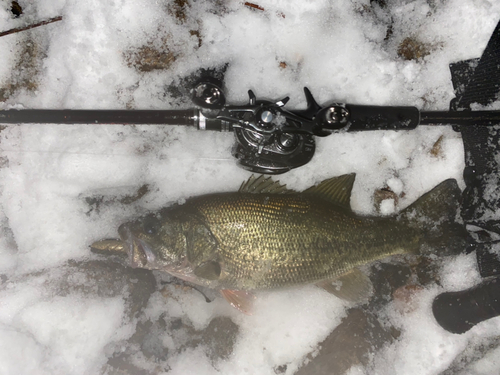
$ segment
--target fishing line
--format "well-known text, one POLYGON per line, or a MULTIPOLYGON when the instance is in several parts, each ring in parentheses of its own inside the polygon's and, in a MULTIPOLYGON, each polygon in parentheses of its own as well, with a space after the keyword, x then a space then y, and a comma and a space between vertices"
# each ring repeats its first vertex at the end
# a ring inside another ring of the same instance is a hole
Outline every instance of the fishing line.
MULTIPOLYGON (((32 151, 26 150, 22 150, 2 149, 0 152, 4 153, 25 154, 48 154, 61 155, 65 154, 72 155, 88 155, 111 156, 138 157, 136 158, 152 157, 149 155, 136 155, 129 154, 103 153, 82 152, 64 151, 54 151, 38 150, 32 151)), ((186 158, 174 157, 169 157, 164 160, 188 160, 192 159, 196 160, 219 161, 233 161, 233 158, 222 158, 200 157, 195 157, 191 158, 185 157, 186 158)))

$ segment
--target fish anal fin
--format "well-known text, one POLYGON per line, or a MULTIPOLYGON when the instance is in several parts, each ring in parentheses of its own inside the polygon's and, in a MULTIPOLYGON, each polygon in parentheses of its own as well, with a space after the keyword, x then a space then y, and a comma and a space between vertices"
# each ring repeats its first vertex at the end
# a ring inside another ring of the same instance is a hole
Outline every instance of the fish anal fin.
POLYGON ((197 267, 194 269, 193 273, 198 277, 208 280, 215 280, 219 279, 221 272, 221 267, 219 263, 220 262, 212 261, 208 261, 201 264, 197 267))
POLYGON ((314 195, 320 198, 335 204, 346 209, 351 210, 350 203, 350 198, 356 175, 352 173, 331 178, 323 181, 317 185, 309 188, 304 191, 304 193, 314 195))
POLYGON ((240 187, 239 192, 242 193, 248 193, 259 194, 263 193, 272 194, 282 194, 292 192, 288 188, 287 190, 286 185, 282 185, 279 181, 275 181, 270 178, 263 175, 256 177, 253 174, 248 180, 243 182, 240 187))
POLYGON ((222 295, 230 305, 246 315, 252 315, 252 311, 253 303, 256 297, 251 293, 247 291, 226 289, 221 289, 221 293, 222 295))
POLYGON ((328 292, 342 299, 352 302, 363 302, 369 299, 373 293, 373 286, 369 278, 362 272, 359 269, 355 268, 348 272, 334 279, 324 280, 315 284, 328 292))

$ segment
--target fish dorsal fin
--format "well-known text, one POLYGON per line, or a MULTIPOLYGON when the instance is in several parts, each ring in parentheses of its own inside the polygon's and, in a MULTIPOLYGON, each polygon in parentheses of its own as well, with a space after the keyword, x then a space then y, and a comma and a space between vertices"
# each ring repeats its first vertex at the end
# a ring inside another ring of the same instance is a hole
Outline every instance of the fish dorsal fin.
POLYGON ((292 190, 287 189, 285 185, 280 184, 279 181, 275 181, 268 177, 267 178, 263 175, 256 177, 253 174, 248 180, 243 182, 239 190, 240 193, 253 193, 258 194, 260 193, 277 194, 289 193, 292 190))
POLYGON ((305 190, 304 193, 311 194, 349 210, 351 209, 350 202, 351 193, 356 175, 352 173, 331 178, 323 181, 319 184, 305 190))
POLYGON ((359 269, 355 268, 337 278, 330 280, 325 280, 317 283, 316 285, 322 288, 328 292, 342 299, 352 302, 362 302, 367 300, 373 293, 373 286, 369 278, 362 272, 359 269))

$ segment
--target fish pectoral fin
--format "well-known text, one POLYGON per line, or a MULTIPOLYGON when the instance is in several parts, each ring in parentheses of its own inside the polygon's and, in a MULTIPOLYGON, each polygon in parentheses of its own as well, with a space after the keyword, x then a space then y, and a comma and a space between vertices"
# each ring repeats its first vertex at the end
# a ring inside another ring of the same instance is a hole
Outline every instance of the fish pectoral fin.
POLYGON ((208 280, 215 280, 219 279, 221 272, 221 267, 219 263, 220 262, 212 261, 208 261, 201 264, 193 270, 193 273, 198 277, 208 280))
POLYGON ((362 272, 359 269, 355 268, 350 271, 334 279, 325 280, 315 284, 328 292, 342 299, 352 302, 362 302, 367 300, 373 294, 373 286, 369 278, 362 272))
POLYGON ((253 300, 255 300, 255 296, 249 292, 240 290, 222 289, 221 292, 222 295, 230 305, 240 311, 247 315, 252 315, 253 300))

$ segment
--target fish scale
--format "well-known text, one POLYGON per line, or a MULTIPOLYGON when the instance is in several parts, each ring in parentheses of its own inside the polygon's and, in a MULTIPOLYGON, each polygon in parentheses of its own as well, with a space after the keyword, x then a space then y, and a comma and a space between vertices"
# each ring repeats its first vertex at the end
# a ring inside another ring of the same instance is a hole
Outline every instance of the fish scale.
POLYGON ((193 200, 187 204, 190 211, 198 211, 220 245, 218 256, 223 268, 222 284, 240 289, 253 289, 281 287, 313 282, 338 276, 350 268, 391 254, 398 253, 404 248, 410 248, 418 244, 408 241, 409 230, 393 220, 360 220, 347 211, 339 210, 338 206, 308 194, 293 194, 265 195, 233 193, 234 194, 220 194, 193 200))

